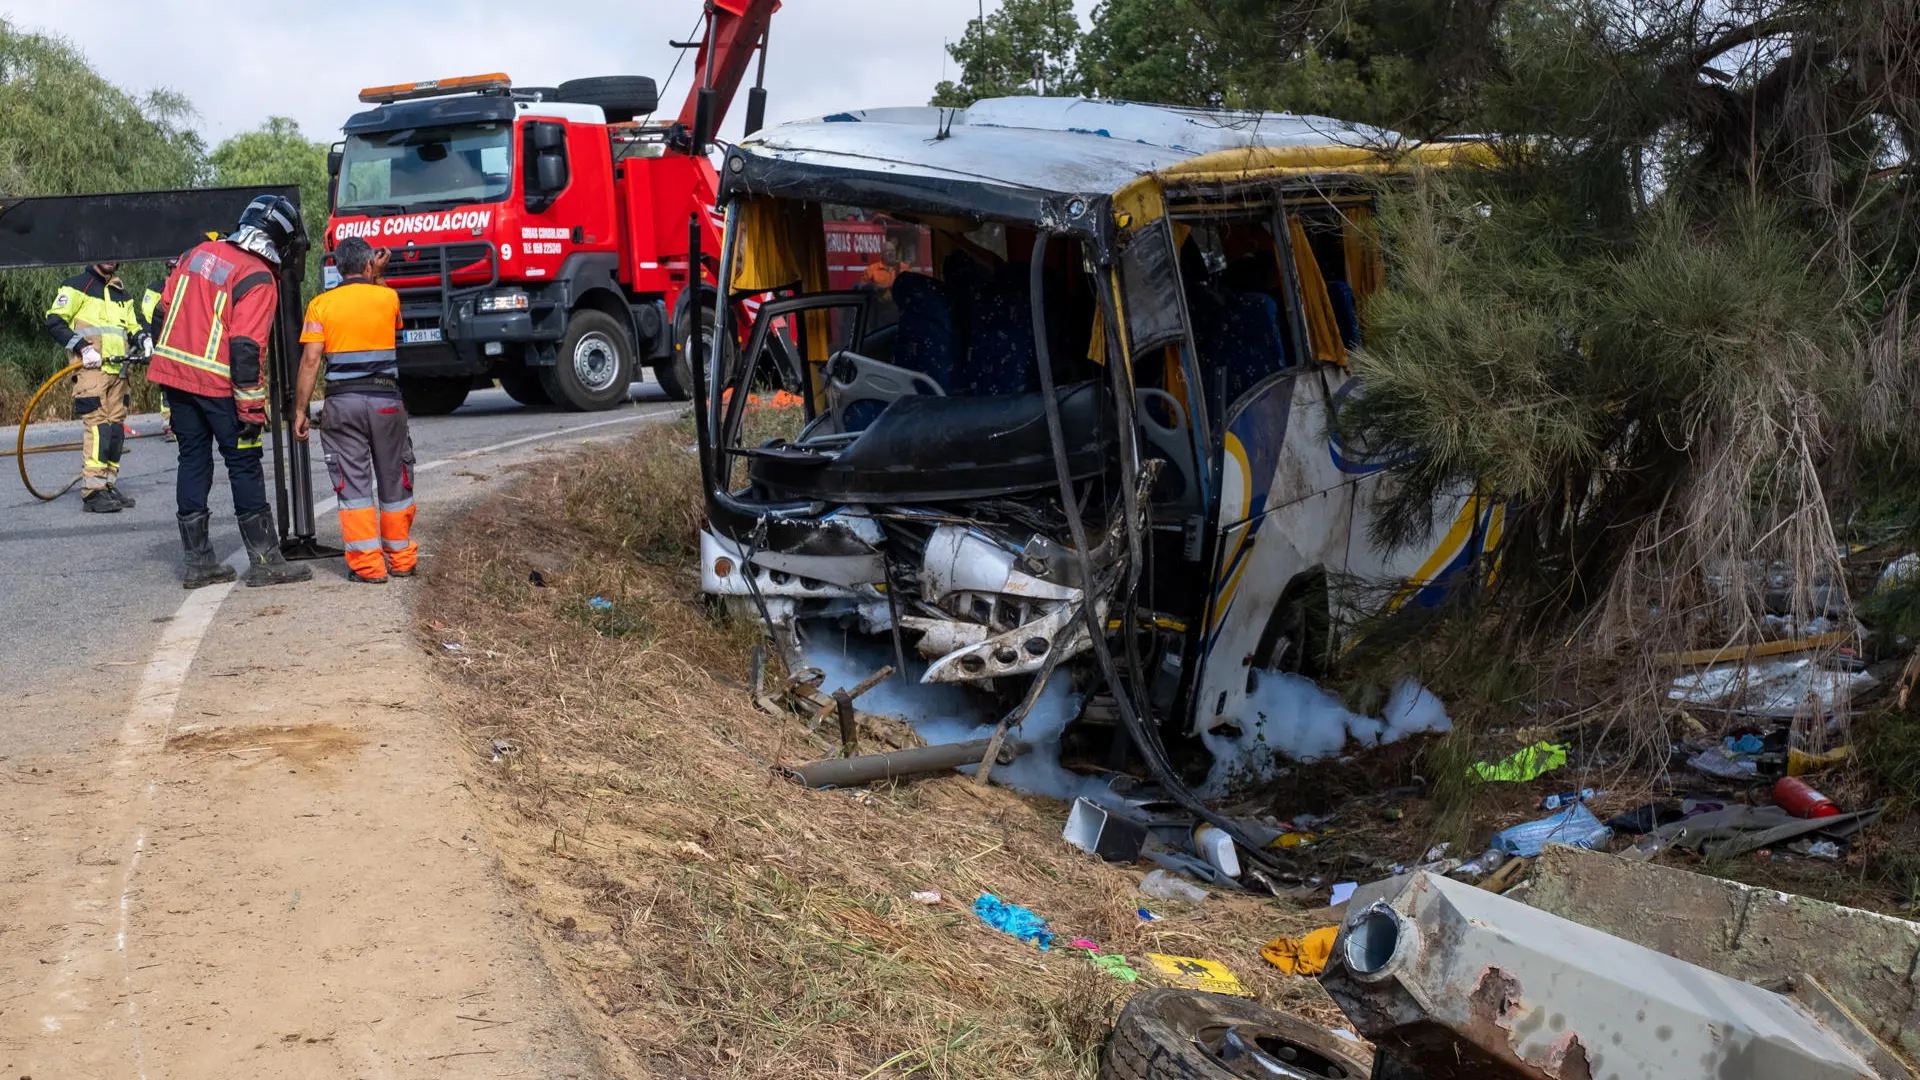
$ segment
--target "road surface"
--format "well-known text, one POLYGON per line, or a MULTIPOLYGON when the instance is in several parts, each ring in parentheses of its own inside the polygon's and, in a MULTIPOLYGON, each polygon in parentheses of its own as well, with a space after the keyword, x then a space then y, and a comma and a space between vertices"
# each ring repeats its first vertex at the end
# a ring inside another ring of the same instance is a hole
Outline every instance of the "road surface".
MULTIPOLYGON (((180 548, 173 506, 174 446, 156 437, 129 442, 122 469, 120 488, 137 499, 136 508, 113 515, 84 514, 77 490, 52 503, 40 503, 24 490, 11 457, 0 472, 0 563, 7 577, 0 609, 0 686, 9 687, 11 721, 0 729, 0 757, 57 753, 113 737, 139 672, 183 598, 180 548), (63 707, 79 692, 103 707, 81 711, 63 707)), ((523 457, 543 441, 565 442, 571 432, 618 430, 618 423, 685 407, 666 401, 656 384, 635 384, 629 405, 614 411, 581 414, 519 406, 499 390, 477 391, 452 415, 411 420, 417 458, 422 466, 507 443, 497 453, 523 457)), ((223 467, 217 467, 212 500, 215 545, 224 556, 240 547, 223 467)), ((42 478, 78 472, 78 452, 36 456, 28 465, 39 487, 42 478)), ((30 446, 77 440, 77 425, 65 422, 31 428, 30 446)), ((140 434, 162 430, 158 414, 131 417, 128 424, 140 434)), ((316 519, 321 539, 337 545, 340 537, 332 514, 316 519)), ((317 492, 329 493, 316 439, 313 456, 317 492)), ((423 513, 437 479, 430 470, 421 480, 423 513)), ((317 574, 344 574, 342 562, 314 563, 317 574)))

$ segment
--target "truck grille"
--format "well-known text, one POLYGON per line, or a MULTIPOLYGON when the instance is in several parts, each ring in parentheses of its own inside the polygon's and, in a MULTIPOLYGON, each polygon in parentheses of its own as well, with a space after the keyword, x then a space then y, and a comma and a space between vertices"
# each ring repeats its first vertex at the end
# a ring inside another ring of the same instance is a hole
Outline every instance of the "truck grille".
POLYGON ((395 248, 386 272, 387 283, 397 288, 438 286, 443 264, 450 264, 455 284, 466 284, 484 280, 490 275, 489 260, 491 245, 485 242, 395 248))

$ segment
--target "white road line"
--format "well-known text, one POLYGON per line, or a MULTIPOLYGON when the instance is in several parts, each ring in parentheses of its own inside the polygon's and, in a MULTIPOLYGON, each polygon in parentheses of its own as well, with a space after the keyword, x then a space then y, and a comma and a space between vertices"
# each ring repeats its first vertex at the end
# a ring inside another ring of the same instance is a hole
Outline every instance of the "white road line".
MULTIPOLYGON (((228 582, 191 591, 166 625, 155 651, 143 670, 133 706, 123 722, 114 773, 123 778, 134 769, 136 751, 157 739, 163 745, 170 735, 175 711, 189 672, 203 640, 225 599, 233 592, 236 583, 228 582)), ((119 956, 137 1077, 146 1080, 143 1040, 127 945, 136 874, 145 848, 145 829, 137 825, 125 863, 115 944, 119 956)), ((419 473, 524 445, 624 423, 666 419, 674 414, 671 410, 616 417, 509 440, 417 465, 419 473)), ((338 500, 330 496, 315 502, 315 516, 331 511, 338 500)), ((150 804, 157 789, 151 779, 144 789, 144 800, 150 804)), ((243 551, 227 561, 244 570, 243 551)), ((59 1027, 50 1017, 51 1031, 59 1027)), ((72 956, 62 968, 71 968, 72 956)))

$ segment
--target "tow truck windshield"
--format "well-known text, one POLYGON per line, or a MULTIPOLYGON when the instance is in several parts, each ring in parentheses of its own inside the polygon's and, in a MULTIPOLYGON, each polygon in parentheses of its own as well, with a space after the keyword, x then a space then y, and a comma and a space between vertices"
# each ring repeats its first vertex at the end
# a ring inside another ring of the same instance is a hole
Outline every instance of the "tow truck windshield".
POLYGON ((452 205, 500 201, 508 196, 512 183, 512 125, 504 123, 479 123, 353 135, 346 140, 342 162, 338 209, 343 212, 392 213, 452 205))

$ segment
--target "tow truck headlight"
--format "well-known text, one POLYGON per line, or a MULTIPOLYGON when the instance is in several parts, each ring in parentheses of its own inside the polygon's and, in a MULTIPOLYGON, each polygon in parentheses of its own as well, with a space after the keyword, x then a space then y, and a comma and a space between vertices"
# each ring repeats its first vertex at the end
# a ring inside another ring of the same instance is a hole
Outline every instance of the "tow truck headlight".
POLYGON ((510 291, 491 294, 480 299, 479 311, 483 313, 492 313, 522 311, 528 310, 530 303, 528 294, 523 291, 510 291))

